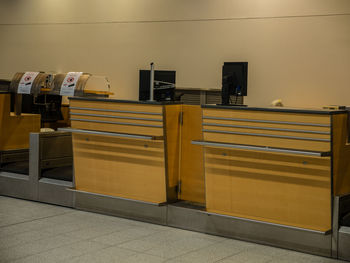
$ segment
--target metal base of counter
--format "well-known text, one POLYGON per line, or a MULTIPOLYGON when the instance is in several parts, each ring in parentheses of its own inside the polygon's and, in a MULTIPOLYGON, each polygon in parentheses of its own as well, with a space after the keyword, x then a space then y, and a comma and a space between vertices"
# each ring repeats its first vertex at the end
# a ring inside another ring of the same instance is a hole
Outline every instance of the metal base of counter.
POLYGON ((350 261, 350 227, 343 226, 341 227, 340 228, 338 234, 339 235, 338 246, 338 258, 344 260, 350 261))
POLYGON ((28 149, 20 149, 18 150, 14 150, 0 151, 0 195, 20 198, 34 200, 36 193, 36 189, 32 182, 32 178, 29 174, 29 153, 28 149))
POLYGON ((199 232, 247 241, 289 249, 327 257, 332 257, 332 233, 327 233, 275 224, 223 215, 215 214, 207 212, 201 207, 196 208, 195 206, 182 203, 182 202, 160 206, 150 203, 127 199, 86 192, 72 189, 71 191, 75 192, 75 208, 86 211, 94 212, 132 219, 147 222, 164 225, 199 232))
POLYGON ((331 234, 285 226, 258 221, 217 214, 209 213, 205 211, 188 208, 182 205, 176 204, 168 205, 168 225, 174 227, 232 238, 268 245, 295 250, 308 253, 324 256, 331 257, 331 234))
POLYGON ((2 165, 0 173, 0 195, 7 196, 53 204, 70 207, 74 207, 74 193, 66 188, 73 188, 72 175, 72 157, 71 134, 64 132, 52 132, 48 133, 30 133, 30 149, 28 155, 28 150, 19 150, 0 152, 0 162, 7 165, 2 165), (26 162, 26 166, 25 173, 16 173, 15 171, 23 167, 22 162, 26 162), (20 160, 22 165, 15 166, 20 160), (68 166, 70 169, 64 169, 68 166), (47 178, 49 176, 54 178, 47 178), (11 172, 10 168, 14 171, 11 172))
POLYGON ((65 181, 52 179, 48 178, 41 178, 38 183, 38 192, 37 201, 69 207, 74 207, 74 192, 67 190, 73 186, 73 183, 65 181))
POLYGON ((164 225, 168 224, 167 223, 167 205, 159 205, 151 203, 133 200, 110 196, 98 194, 75 190, 71 190, 75 192, 75 208, 82 210, 101 213, 116 216, 143 221, 146 222, 164 225))
POLYGON ((13 197, 31 200, 35 200, 36 192, 36 190, 31 183, 28 175, 13 173, 1 171, 0 174, 0 195, 8 196, 13 197))
POLYGON ((70 207, 74 207, 74 192, 67 190, 73 187, 74 183, 72 179, 67 182, 65 173, 69 173, 68 177, 72 177, 72 171, 61 169, 72 164, 72 157, 71 134, 66 132, 51 132, 47 133, 30 133, 30 173, 33 177, 33 182, 36 186, 37 190, 36 197, 36 201, 70 207), (49 169, 50 170, 56 169, 53 178, 46 177, 50 175, 49 169), (56 177, 58 173, 60 176, 56 177))

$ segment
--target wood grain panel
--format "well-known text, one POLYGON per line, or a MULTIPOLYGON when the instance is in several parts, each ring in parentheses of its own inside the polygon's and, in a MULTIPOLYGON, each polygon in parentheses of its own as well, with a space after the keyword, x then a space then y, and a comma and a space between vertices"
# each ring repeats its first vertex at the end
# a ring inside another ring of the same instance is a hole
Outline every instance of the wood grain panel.
POLYGON ((145 127, 138 126, 122 125, 112 124, 100 123, 86 122, 71 120, 71 122, 72 128, 77 129, 81 129, 99 131, 103 131, 119 133, 137 134, 140 135, 161 136, 163 136, 163 128, 145 127))
POLYGON ((255 152, 205 147, 206 191, 207 211, 275 223, 323 231, 331 230, 331 205, 330 158, 310 157, 255 152))
POLYGON ((271 128, 278 129, 288 129, 303 130, 321 132, 325 132, 330 133, 331 129, 330 127, 321 127, 306 125, 284 124, 271 123, 267 123, 244 121, 223 120, 217 119, 203 119, 203 123, 215 124, 232 125, 248 126, 252 128, 253 129, 257 127, 271 128))
POLYGON ((330 125, 330 119, 329 115, 310 114, 296 113, 279 112, 257 111, 242 110, 220 109, 213 109, 203 108, 203 116, 205 117, 209 116, 216 117, 239 118, 246 119, 265 120, 276 121, 301 122, 302 123, 325 124, 330 125))
POLYGON ((266 146, 280 148, 284 148, 300 150, 319 151, 323 152, 324 151, 330 151, 330 142, 322 142, 305 140, 285 139, 273 138, 256 136, 248 135, 240 135, 226 134, 205 132, 203 134, 205 141, 222 142, 226 143, 239 144, 243 144, 259 146, 266 146))
POLYGON ((148 126, 148 125, 159 126, 163 126, 163 122, 161 121, 151 121, 145 120, 125 119, 120 119, 105 117, 89 116, 85 116, 71 115, 71 119, 78 119, 94 121, 100 121, 117 123, 133 124, 143 125, 148 126))
POLYGON ((162 105, 139 104, 137 103, 127 103, 108 101, 92 101, 74 100, 70 100, 70 107, 96 108, 98 109, 117 110, 133 111, 140 112, 148 112, 162 114, 162 105))
POLYGON ((334 191, 334 195, 344 195, 350 193, 350 145, 348 139, 349 127, 347 114, 340 114, 332 116, 333 130, 333 169, 334 191))
POLYGON ((90 135, 73 134, 74 166, 75 171, 76 189, 84 191, 109 195, 156 203, 161 203, 166 202, 165 163, 164 158, 164 141, 125 139, 120 139, 113 137, 90 135))
POLYGON ((18 116, 10 112, 10 94, 0 94, 0 150, 8 150, 25 149, 29 148, 29 132, 39 132, 41 123, 39 114, 22 114, 18 116))
MULTIPOLYGON (((117 117, 118 117, 122 118, 120 119, 133 118, 153 119, 157 120, 162 121, 164 116, 160 115, 133 113, 116 112, 102 111, 84 110, 70 109, 71 114, 72 113, 83 114, 88 114, 105 115, 117 117)), ((72 114, 72 116, 78 116, 80 115, 76 115, 72 114)))
POLYGON ((203 129, 210 131, 218 131, 229 132, 250 133, 266 135, 287 136, 298 137, 303 138, 318 139, 329 140, 330 143, 331 138, 330 134, 319 134, 305 133, 289 131, 278 131, 272 130, 256 129, 258 128, 253 129, 241 128, 231 127, 213 126, 203 125, 203 129))
POLYGON ((180 155, 180 128, 180 117, 181 109, 182 105, 167 105, 164 109, 165 133, 166 147, 166 158, 167 162, 166 165, 167 171, 167 175, 168 197, 169 201, 173 201, 177 200, 177 191, 176 187, 178 184, 180 169, 179 171, 180 155))
POLYGON ((183 121, 181 137, 181 171, 180 175, 181 187, 181 191, 179 194, 179 199, 197 203, 204 205, 205 203, 205 187, 204 172, 203 151, 203 147, 198 145, 194 145, 190 142, 193 140, 202 140, 201 114, 201 110, 200 106, 194 105, 183 105, 183 121))

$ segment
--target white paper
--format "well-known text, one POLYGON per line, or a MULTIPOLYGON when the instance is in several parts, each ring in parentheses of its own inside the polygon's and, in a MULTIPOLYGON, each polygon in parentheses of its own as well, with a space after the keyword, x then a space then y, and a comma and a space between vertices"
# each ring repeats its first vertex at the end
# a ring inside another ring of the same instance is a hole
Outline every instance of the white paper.
POLYGON ((65 77, 63 81, 61 86, 60 95, 65 96, 74 96, 74 93, 77 82, 82 74, 84 72, 68 72, 65 77))
POLYGON ((30 94, 33 83, 35 79, 39 73, 40 72, 25 72, 20 81, 18 87, 18 94, 30 94))

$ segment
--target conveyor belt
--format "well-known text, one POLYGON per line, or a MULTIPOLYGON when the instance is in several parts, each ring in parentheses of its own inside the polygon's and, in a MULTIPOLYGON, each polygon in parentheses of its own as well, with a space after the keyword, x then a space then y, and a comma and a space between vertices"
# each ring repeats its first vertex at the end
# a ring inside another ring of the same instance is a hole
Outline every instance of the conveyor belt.
POLYGON ((72 182, 73 178, 73 167, 71 166, 63 166, 65 167, 60 167, 48 169, 46 169, 42 172, 41 177, 59 180, 68 181, 72 182))
POLYGON ((5 171, 8 172, 21 174, 28 175, 29 173, 29 162, 27 161, 20 161, 18 162, 13 162, 1 164, 1 171, 5 171))

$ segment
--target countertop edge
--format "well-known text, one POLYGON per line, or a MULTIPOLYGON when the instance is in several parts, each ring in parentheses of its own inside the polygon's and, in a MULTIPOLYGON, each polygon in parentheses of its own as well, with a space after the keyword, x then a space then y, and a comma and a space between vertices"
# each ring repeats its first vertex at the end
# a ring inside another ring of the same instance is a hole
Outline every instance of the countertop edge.
POLYGON ((349 112, 346 110, 329 110, 305 109, 299 108, 301 109, 280 108, 270 108, 258 107, 240 106, 236 106, 216 105, 202 105, 201 104, 202 108, 227 109, 237 110, 256 111, 279 112, 291 113, 295 113, 316 114, 329 115, 347 113, 349 112))
POLYGON ((136 104, 155 105, 174 105, 183 104, 182 102, 164 101, 159 102, 157 101, 144 101, 126 100, 115 99, 105 98, 98 98, 80 97, 69 97, 69 100, 75 100, 94 101, 110 102, 121 103, 131 103, 136 104))

